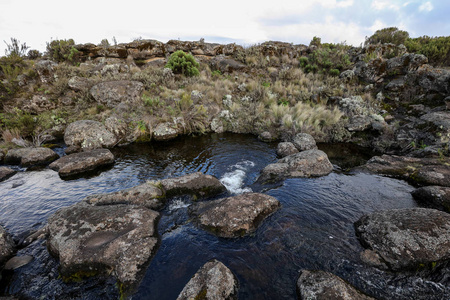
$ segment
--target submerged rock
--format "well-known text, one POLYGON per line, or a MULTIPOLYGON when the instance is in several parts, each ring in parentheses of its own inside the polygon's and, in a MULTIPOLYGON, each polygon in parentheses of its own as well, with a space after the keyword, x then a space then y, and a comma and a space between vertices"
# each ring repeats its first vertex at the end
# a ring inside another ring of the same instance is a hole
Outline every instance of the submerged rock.
POLYGON ((263 169, 258 181, 263 183, 280 180, 292 177, 318 177, 327 175, 333 171, 333 167, 325 153, 320 150, 308 150, 287 156, 279 160, 275 163, 267 166, 263 169))
POLYGON ((13 257, 6 262, 4 269, 7 270, 14 270, 19 268, 30 263, 33 259, 33 257, 29 255, 26 255, 22 256, 17 256, 13 257))
POLYGON ((209 231, 221 237, 225 237, 229 238, 243 236, 255 231, 262 221, 268 216, 277 210, 280 206, 280 202, 272 196, 256 193, 247 193, 235 196, 212 201, 200 202, 195 204, 191 207, 191 211, 196 215, 200 226, 209 231))
POLYGON ((18 172, 10 168, 6 167, 0 167, 0 182, 5 180, 11 177, 18 172))
POLYGON ((5 163, 10 164, 19 164, 25 167, 40 164, 48 164, 60 157, 54 151, 48 148, 42 147, 32 148, 34 147, 28 147, 26 148, 18 148, 9 150, 6 155, 5 159, 5 163))
POLYGON ((68 147, 75 146, 79 147, 83 149, 93 149, 105 147, 108 148, 113 147, 117 143, 117 139, 115 135, 106 129, 106 127, 101 123, 96 121, 88 120, 81 120, 69 124, 65 131, 64 136, 64 140, 68 147))
POLYGON ((387 268, 395 271, 406 270, 416 271, 422 269, 433 268, 442 264, 448 263, 450 259, 450 214, 433 209, 419 208, 414 208, 410 209, 397 209, 378 212, 361 217, 355 224, 355 231, 362 245, 374 252, 373 258, 379 257, 377 264, 383 264, 387 268))
POLYGON ((104 194, 88 196, 85 200, 88 204, 100 206, 101 205, 130 204, 134 205, 138 205, 146 207, 150 209, 161 209, 164 205, 166 203, 164 190, 158 182, 146 182, 146 183, 127 189, 120 191, 107 194, 104 194))
POLYGON ((142 271, 144 266, 154 254, 158 240, 155 227, 159 214, 156 212, 143 207, 137 207, 125 205, 93 206, 85 204, 78 204, 59 210, 48 219, 48 239, 47 243, 49 252, 60 260, 60 273, 67 280, 99 274, 107 274, 111 272, 121 283, 130 284, 138 280, 138 273, 142 271))
POLYGON ((15 250, 15 246, 14 242, 11 237, 1 225, 0 227, 0 266, 2 266, 5 261, 13 254, 15 250))
POLYGON ((334 300, 366 300, 375 299, 364 294, 339 277, 331 273, 323 271, 317 271, 303 270, 297 282, 297 289, 300 299, 317 300, 333 299, 334 300))
POLYGON ((195 197, 199 197, 204 198, 216 195, 226 191, 226 187, 215 177, 210 175, 206 175, 200 172, 195 172, 197 173, 193 173, 174 178, 170 178, 161 180, 160 182, 164 190, 167 197, 172 197, 180 195, 194 195, 195 197))
POLYGON ((227 300, 236 299, 238 287, 238 282, 234 275, 224 264, 217 260, 213 259, 200 268, 187 284, 177 298, 177 300, 204 299, 227 300))
POLYGON ((419 188, 412 192, 414 199, 418 201, 426 204, 441 210, 446 210, 444 211, 450 212, 450 187, 432 186, 427 186, 419 188))
POLYGON ((293 143, 289 142, 282 142, 278 144, 276 153, 277 153, 278 156, 282 158, 299 152, 298 150, 293 143))
POLYGON ((57 171, 61 177, 66 177, 80 174, 98 169, 98 168, 110 165, 114 163, 114 155, 107 149, 96 149, 90 151, 72 154, 64 156, 52 163, 49 167, 53 170, 57 171))
POLYGON ((304 133, 298 133, 293 139, 292 143, 293 143, 296 148, 300 151, 310 150, 317 149, 316 141, 315 140, 310 134, 304 133))

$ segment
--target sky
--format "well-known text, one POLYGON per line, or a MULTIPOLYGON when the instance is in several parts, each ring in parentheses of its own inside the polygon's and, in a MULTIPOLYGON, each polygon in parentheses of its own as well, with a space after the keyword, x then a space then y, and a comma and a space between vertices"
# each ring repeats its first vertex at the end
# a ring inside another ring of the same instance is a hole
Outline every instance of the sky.
POLYGON ((74 39, 76 43, 91 43, 98 44, 104 39, 108 39, 111 44, 114 38, 119 43, 127 43, 139 38, 144 39, 154 39, 163 42, 173 39, 195 41, 204 38, 205 42, 218 43, 236 43, 244 46, 248 46, 270 40, 287 42, 297 44, 308 44, 314 36, 320 37, 323 42, 336 43, 345 42, 351 45, 358 46, 377 30, 388 27, 394 27, 408 31, 411 37, 428 36, 450 36, 450 0, 324 0, 280 0, 276 1, 256 0, 234 0, 216 1, 194 0, 147 1, 83 0, 68 1, 56 0, 0 0, 0 51, 6 49, 4 41, 10 44, 10 38, 15 38, 29 47, 44 52, 46 47, 46 43, 56 39, 74 39))

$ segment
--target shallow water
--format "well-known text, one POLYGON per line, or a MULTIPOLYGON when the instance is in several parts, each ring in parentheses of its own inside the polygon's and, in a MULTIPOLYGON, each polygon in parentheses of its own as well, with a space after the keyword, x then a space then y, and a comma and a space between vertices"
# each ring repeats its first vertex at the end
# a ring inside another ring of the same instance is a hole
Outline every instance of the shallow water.
MULTIPOLYGON (((275 186, 266 187, 253 184, 262 168, 276 160, 275 152, 276 144, 261 143, 253 136, 226 134, 189 138, 182 138, 168 143, 135 145, 113 150, 117 158, 114 166, 97 176, 67 181, 61 180, 56 172, 49 170, 22 172, 0 184, 0 223, 19 240, 32 229, 39 229, 56 209, 76 203, 88 195, 115 191, 134 186, 149 180, 172 177, 198 171, 213 175, 220 179, 232 194, 250 191, 262 191, 277 198, 282 204, 282 208, 268 218, 252 236, 236 239, 219 238, 193 226, 187 210, 191 202, 189 198, 177 198, 170 200, 163 211, 158 227, 161 243, 132 299, 175 299, 187 282, 204 263, 213 258, 218 259, 231 269, 240 282, 239 299, 296 299, 295 285, 301 269, 320 269, 335 273, 372 296, 382 299, 449 299, 450 293, 445 277, 440 283, 409 276, 391 274, 367 267, 359 260, 359 253, 362 249, 354 234, 353 223, 365 214, 384 209, 412 207, 417 206, 410 194, 413 188, 403 181, 367 174, 346 174, 337 170, 326 177, 310 179, 288 179, 275 186)), ((10 284, 2 287, 2 292, 17 294, 28 298, 115 299, 119 295, 113 278, 96 278, 77 283, 63 283, 58 277, 58 262, 48 255, 43 241, 37 241, 28 247, 19 251, 19 255, 30 254, 35 257, 33 262, 9 274, 10 284)), ((342 161, 343 154, 329 157, 344 169, 355 162, 342 161)), ((370 154, 348 153, 360 163, 369 158, 370 154)), ((327 153, 326 144, 319 147, 327 153)), ((327 152, 337 149, 332 147, 327 152)))

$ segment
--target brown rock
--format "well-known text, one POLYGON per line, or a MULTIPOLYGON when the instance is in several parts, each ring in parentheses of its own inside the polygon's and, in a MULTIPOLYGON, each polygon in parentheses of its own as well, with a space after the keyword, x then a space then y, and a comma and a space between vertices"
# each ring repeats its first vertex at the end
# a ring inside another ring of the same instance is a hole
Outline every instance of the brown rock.
POLYGON ((450 212, 450 187, 432 186, 428 186, 419 188, 412 192, 414 199, 422 203, 429 205, 438 209, 443 210, 450 212))
POLYGON ((278 144, 276 153, 277 153, 278 156, 282 158, 299 152, 298 150, 293 143, 289 142, 282 142, 278 144))
POLYGON ((9 150, 5 158, 5 163, 12 164, 19 164, 26 167, 38 164, 47 164, 55 160, 60 157, 54 151, 48 148, 42 147, 36 147, 38 148, 30 147, 25 148, 18 148, 9 150))
POLYGON ((199 197, 204 198, 216 195, 226 191, 225 186, 215 177, 210 175, 206 175, 200 172, 194 173, 178 177, 165 179, 160 182, 165 192, 167 197, 172 197, 180 195, 194 195, 195 197, 199 197))
POLYGON ((12 169, 7 167, 1 166, 0 169, 0 182, 5 180, 11 177, 18 172, 12 169))
POLYGON ((1 225, 0 228, 0 266, 2 266, 5 261, 14 253, 15 249, 15 245, 11 237, 1 225))

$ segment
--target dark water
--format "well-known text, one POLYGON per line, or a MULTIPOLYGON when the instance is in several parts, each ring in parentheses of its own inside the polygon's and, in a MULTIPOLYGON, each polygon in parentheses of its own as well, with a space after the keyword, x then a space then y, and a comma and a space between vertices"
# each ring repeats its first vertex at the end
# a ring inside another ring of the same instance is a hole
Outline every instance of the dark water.
MULTIPOLYGON (((337 171, 325 177, 312 179, 289 179, 271 188, 253 185, 261 169, 276 160, 275 151, 276 145, 263 143, 252 136, 227 134, 180 139, 168 143, 152 145, 136 145, 114 150, 117 159, 114 167, 96 176, 68 181, 61 180, 56 172, 49 170, 22 172, 0 184, 0 223, 18 240, 31 230, 40 228, 56 209, 76 203, 88 195, 115 191, 134 186, 151 179, 160 179, 198 171, 216 176, 227 185, 232 194, 251 190, 262 191, 277 198, 283 207, 267 219, 255 233, 247 237, 236 239, 225 239, 216 237, 195 227, 190 220, 188 213, 189 198, 171 199, 163 211, 158 227, 161 240, 160 246, 132 297, 134 299, 175 299, 187 282, 202 265, 212 258, 219 259, 232 270, 239 280, 239 299, 296 299, 295 284, 301 269, 319 269, 329 271, 340 276, 367 293, 380 299, 450 299, 448 280, 432 281, 413 276, 397 275, 366 267, 358 257, 362 249, 354 234, 353 223, 364 214, 384 209, 412 207, 417 206, 410 194, 413 188, 403 181, 366 174, 347 174, 337 171)), ((6 276, 10 281, 3 280, 2 293, 9 293, 32 299, 116 299, 119 295, 113 278, 95 278, 76 283, 63 283, 58 276, 58 262, 47 254, 44 241, 36 241, 28 247, 19 251, 19 255, 29 254, 34 256, 34 261, 6 276)), ((371 155, 321 144, 320 148, 329 153, 333 162, 345 169, 350 165, 363 162, 371 155), (341 159, 346 156, 345 151, 349 151, 348 156, 357 162, 341 159)))

